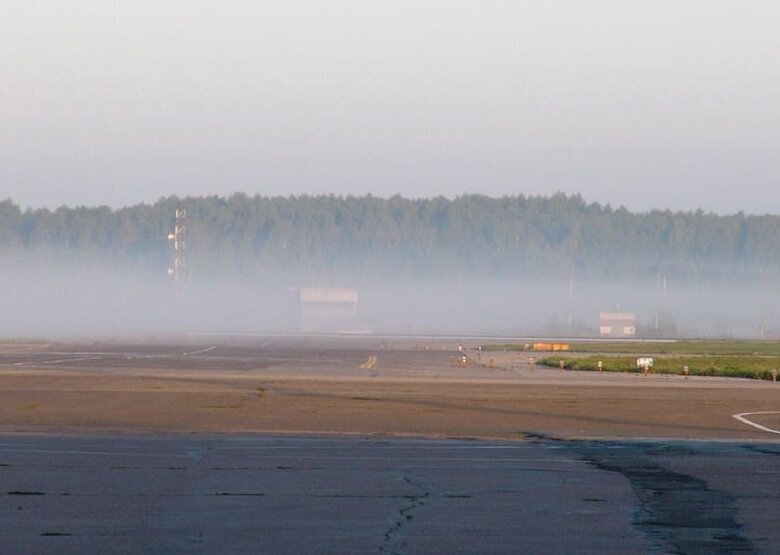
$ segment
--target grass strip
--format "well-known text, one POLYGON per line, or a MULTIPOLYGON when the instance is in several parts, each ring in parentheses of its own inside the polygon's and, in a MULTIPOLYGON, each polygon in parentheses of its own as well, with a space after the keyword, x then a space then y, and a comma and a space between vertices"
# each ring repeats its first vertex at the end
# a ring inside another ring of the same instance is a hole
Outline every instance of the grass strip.
MULTIPOLYGON (((685 365, 689 370, 689 375, 700 376, 737 377, 743 378, 772 380, 772 369, 780 369, 780 357, 732 356, 694 356, 686 357, 676 356, 674 357, 656 357, 651 372, 656 373, 683 375, 685 365)), ((593 356, 581 357, 559 356, 555 355, 542 358, 537 360, 538 364, 559 368, 560 362, 564 361, 564 368, 572 370, 598 371, 598 361, 603 362, 603 371, 614 372, 643 372, 636 365, 636 357, 622 356, 593 356)))
MULTIPOLYGON (((780 342, 776 341, 705 340, 684 340, 680 341, 647 342, 639 341, 571 342, 554 341, 558 343, 568 343, 570 347, 570 352, 651 355, 657 354, 680 355, 740 355, 763 356, 780 356, 780 342)), ((483 351, 532 351, 532 342, 511 344, 489 344, 481 346, 483 351)), ((553 341, 544 341, 545 344, 553 341)))

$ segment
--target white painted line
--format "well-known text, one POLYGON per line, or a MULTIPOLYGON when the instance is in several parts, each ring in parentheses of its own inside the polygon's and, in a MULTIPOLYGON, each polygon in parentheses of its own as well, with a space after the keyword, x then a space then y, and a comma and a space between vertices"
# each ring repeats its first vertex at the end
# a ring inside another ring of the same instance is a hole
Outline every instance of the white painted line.
MULTIPOLYGON (((62 355, 80 355, 76 358, 64 358, 53 360, 42 360, 44 361, 33 360, 9 363, 1 363, 0 367, 9 367, 32 366, 59 364, 64 364, 89 360, 94 360, 104 358, 143 359, 143 360, 152 359, 168 358, 174 356, 181 355, 185 356, 203 353, 211 351, 217 348, 217 346, 212 346, 207 348, 188 352, 153 354, 129 352, 47 352, 46 354, 51 355, 55 354, 62 355), (98 355, 96 356, 81 356, 83 355, 98 355)), ((35 355, 44 353, 32 353, 35 355)))
POLYGON ((116 452, 94 451, 68 450, 44 449, 0 449, 0 453, 38 453, 61 454, 86 455, 120 456, 125 457, 143 457, 166 458, 171 458, 184 457, 185 455, 180 453, 176 454, 138 453, 116 452))
MULTIPOLYGON (((503 446, 499 445, 471 446, 444 446, 438 445, 402 446, 387 446, 369 445, 368 448, 372 451, 379 451, 388 450, 392 451, 445 450, 511 450, 530 449, 524 446, 503 446)), ((263 445, 258 445, 256 446, 224 446, 214 447, 218 450, 288 450, 303 449, 298 445, 285 446, 263 445)), ((318 445, 316 449, 323 450, 337 450, 354 449, 354 446, 328 446, 318 445)))
POLYGON ((301 455, 291 454, 286 456, 280 455, 276 456, 273 460, 334 460, 367 461, 404 461, 420 463, 432 461, 440 462, 441 461, 453 463, 464 462, 488 462, 498 464, 502 464, 508 462, 531 463, 544 463, 581 464, 584 462, 580 459, 556 459, 534 458, 481 458, 429 457, 424 455, 404 457, 384 456, 337 456, 315 455, 301 455))
POLYGON ((85 361, 86 360, 91 360, 105 358, 101 356, 92 356, 88 357, 72 358, 64 359, 41 361, 32 361, 0 364, 0 366, 6 367, 19 366, 37 366, 44 365, 65 363, 85 361))
POLYGON ((759 412, 750 412, 735 414, 731 416, 736 419, 750 426, 754 427, 758 429, 766 432, 780 435, 780 431, 769 428, 753 422, 746 417, 748 416, 766 414, 780 414, 780 411, 763 411, 759 412))
POLYGON ((44 353, 33 353, 31 354, 64 355, 80 356, 97 355, 108 358, 136 357, 141 358, 156 358, 169 356, 173 356, 177 353, 150 354, 148 353, 134 352, 112 351, 47 351, 44 353))
POLYGON ((124 354, 120 352, 114 351, 44 351, 46 352, 34 353, 33 354, 61 355, 84 356, 91 355, 112 356, 116 356, 124 354))
POLYGON ((190 355, 203 353, 211 351, 217 348, 216 346, 212 346, 210 347, 194 351, 187 352, 181 353, 186 356, 190 355))
MULTIPOLYGON (((188 336, 245 337, 272 337, 301 339, 366 339, 370 340, 383 339, 418 340, 447 340, 451 341, 464 340, 503 341, 514 341, 518 342, 541 341, 551 342, 558 341, 575 341, 583 339, 576 337, 568 338, 564 336, 545 337, 535 336, 508 336, 486 335, 429 335, 375 334, 326 333, 318 334, 296 333, 281 333, 213 331, 209 332, 187 332, 188 336)), ((674 339, 640 339, 640 343, 651 344, 672 344, 679 341, 674 339)), ((616 340, 612 338, 589 338, 588 342, 600 343, 621 342, 631 342, 636 340, 616 340)))

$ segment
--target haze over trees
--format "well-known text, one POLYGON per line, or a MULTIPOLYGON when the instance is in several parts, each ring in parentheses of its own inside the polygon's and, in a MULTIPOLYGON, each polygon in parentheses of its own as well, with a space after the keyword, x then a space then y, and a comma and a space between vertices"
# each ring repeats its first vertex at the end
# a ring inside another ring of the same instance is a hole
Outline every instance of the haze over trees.
POLYGON ((230 197, 164 198, 154 204, 112 209, 108 207, 23 210, 9 199, 0 203, 0 246, 6 255, 41 253, 60 261, 92 259, 97 263, 130 263, 147 269, 166 267, 170 248, 166 236, 172 226, 175 207, 187 209, 188 250, 192 272, 255 274, 305 275, 354 272, 361 276, 390 275, 507 276, 511 275, 560 276, 573 272, 579 276, 618 278, 663 273, 683 278, 724 277, 754 273, 760 268, 766 271, 780 267, 780 216, 720 215, 701 212, 654 211, 643 214, 584 201, 581 197, 559 194, 549 197, 516 196, 496 198, 475 195, 425 199, 326 196, 270 197, 236 194, 230 197))

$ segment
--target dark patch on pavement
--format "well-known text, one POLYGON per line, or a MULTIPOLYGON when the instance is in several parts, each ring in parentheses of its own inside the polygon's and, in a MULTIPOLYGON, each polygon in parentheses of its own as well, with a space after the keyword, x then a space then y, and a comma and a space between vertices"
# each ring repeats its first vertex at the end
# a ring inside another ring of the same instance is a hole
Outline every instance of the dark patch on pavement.
POLYGON ((584 458, 599 468, 620 473, 629 480, 640 502, 640 510, 635 516, 635 525, 640 529, 658 538, 675 553, 755 553, 756 549, 752 542, 742 535, 741 527, 736 520, 736 502, 732 495, 726 492, 710 489, 704 480, 672 471, 648 459, 642 453, 616 457, 611 453, 589 446, 583 452, 584 458))
POLYGON ((742 528, 736 519, 736 500, 730 493, 710 488, 704 480, 670 470, 652 460, 653 456, 669 454, 693 454, 692 450, 682 445, 658 445, 637 443, 567 440, 530 433, 525 436, 533 441, 561 443, 597 468, 619 473, 629 481, 640 505, 633 518, 633 525, 665 552, 678 553, 757 553, 756 545, 742 534, 742 528))
POLYGON ((780 446, 776 449, 772 449, 771 446, 765 445, 760 445, 762 446, 751 444, 746 444, 742 446, 746 450, 764 454, 771 455, 780 456, 780 446))

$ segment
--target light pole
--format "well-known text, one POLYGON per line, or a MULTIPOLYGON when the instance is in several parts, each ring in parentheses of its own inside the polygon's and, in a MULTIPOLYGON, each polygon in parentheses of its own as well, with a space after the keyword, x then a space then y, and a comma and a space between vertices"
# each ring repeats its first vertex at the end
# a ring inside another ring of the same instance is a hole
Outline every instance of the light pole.
POLYGON ((168 240, 172 242, 173 248, 173 254, 172 267, 168 269, 168 273, 174 277, 174 286, 175 296, 178 298, 184 297, 187 278, 186 251, 186 213, 185 209, 175 209, 175 223, 173 231, 168 234, 168 240))

